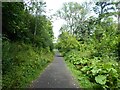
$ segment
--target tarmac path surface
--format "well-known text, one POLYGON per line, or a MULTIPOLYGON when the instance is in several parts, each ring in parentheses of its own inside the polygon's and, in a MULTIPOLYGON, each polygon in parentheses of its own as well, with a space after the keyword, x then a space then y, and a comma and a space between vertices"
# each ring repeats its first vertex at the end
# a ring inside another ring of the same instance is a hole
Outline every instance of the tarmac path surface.
POLYGON ((60 56, 59 52, 56 52, 53 62, 47 66, 47 67, 43 72, 38 79, 34 81, 30 87, 31 88, 79 88, 77 83, 73 77, 70 71, 67 67, 67 65, 66 65, 64 60, 62 56, 60 56))

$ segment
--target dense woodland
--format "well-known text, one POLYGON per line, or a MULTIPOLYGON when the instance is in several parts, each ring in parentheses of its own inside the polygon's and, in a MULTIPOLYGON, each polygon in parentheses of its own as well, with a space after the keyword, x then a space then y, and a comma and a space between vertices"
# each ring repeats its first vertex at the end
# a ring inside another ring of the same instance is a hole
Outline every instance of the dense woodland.
POLYGON ((30 2, 26 3, 22 2, 3 2, 2 5, 2 53, 3 51, 2 60, 2 81, 3 89, 12 88, 16 88, 25 87, 31 83, 31 81, 35 79, 40 73, 47 64, 53 60, 53 37, 52 24, 50 20, 45 14, 46 13, 45 11, 46 3, 44 2, 30 2))
POLYGON ((118 7, 117 6, 120 2, 113 2, 108 0, 107 2, 92 2, 95 4, 92 8, 92 4, 86 2, 81 4, 74 2, 64 3, 63 8, 57 11, 53 16, 65 20, 66 23, 62 26, 60 30, 61 34, 60 34, 56 44, 53 45, 53 41, 54 37, 52 29, 53 27, 50 18, 46 16, 46 10, 45 12, 46 3, 42 1, 40 2, 29 2, 3 2, 2 5, 2 85, 3 89, 18 88, 28 87, 32 81, 36 79, 42 71, 53 59, 54 51, 53 53, 54 46, 57 48, 64 57, 66 63, 72 72, 74 76, 78 81, 81 88, 87 89, 88 88, 95 89, 100 88, 100 90, 104 89, 105 90, 109 90, 120 89, 120 28, 118 28, 118 21, 114 19, 120 15, 118 11, 118 7), (91 11, 97 14, 90 16, 91 11))
POLYGON ((66 21, 66 24, 63 25, 60 30, 61 34, 59 35, 58 42, 56 46, 62 54, 64 57, 66 62, 72 71, 77 80, 78 80, 80 87, 85 88, 97 89, 98 88, 106 90, 114 90, 116 87, 116 90, 119 88, 120 90, 120 28, 118 28, 118 20, 115 20, 116 17, 117 19, 119 14, 118 12, 118 8, 117 6, 119 2, 113 2, 108 0, 108 2, 92 2, 95 4, 93 8, 91 4, 92 3, 85 3, 81 4, 72 2, 66 3, 64 3, 63 8, 57 11, 56 16, 66 21), (90 11, 91 13, 93 11, 97 14, 95 15, 90 16, 90 11), (92 11, 91 10, 92 7, 92 11))

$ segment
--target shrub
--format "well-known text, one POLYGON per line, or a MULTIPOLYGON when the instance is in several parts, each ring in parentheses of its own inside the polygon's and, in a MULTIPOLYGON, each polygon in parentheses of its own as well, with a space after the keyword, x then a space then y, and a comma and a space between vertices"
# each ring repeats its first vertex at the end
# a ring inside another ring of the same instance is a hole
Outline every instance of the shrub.
POLYGON ((36 78, 47 64, 53 60, 53 53, 51 52, 47 49, 41 49, 37 48, 33 47, 30 45, 18 42, 14 43, 12 41, 12 43, 8 41, 4 41, 6 42, 3 42, 3 53, 2 68, 3 72, 2 73, 3 77, 2 79, 3 89, 16 88, 26 87, 26 86, 30 84, 30 82, 36 78))
POLYGON ((66 32, 65 32, 60 35, 60 39, 58 40, 58 44, 57 44, 59 51, 60 51, 64 54, 72 50, 76 50, 80 49, 79 46, 80 48, 79 43, 74 36, 66 32))
POLYGON ((87 76, 89 81, 92 83, 93 83, 99 87, 104 88, 120 88, 119 86, 120 82, 119 75, 119 70, 118 66, 119 67, 117 62, 113 60, 111 59, 113 58, 108 58, 106 61, 106 58, 98 57, 91 58, 85 57, 81 57, 80 55, 80 51, 73 51, 69 52, 67 55, 66 53, 65 60, 67 61, 75 66, 77 70, 78 70, 87 76))

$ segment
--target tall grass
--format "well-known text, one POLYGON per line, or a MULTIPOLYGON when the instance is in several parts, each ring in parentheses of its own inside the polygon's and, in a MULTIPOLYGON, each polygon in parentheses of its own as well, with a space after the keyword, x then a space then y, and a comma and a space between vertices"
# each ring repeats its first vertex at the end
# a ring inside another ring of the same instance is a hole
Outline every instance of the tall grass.
POLYGON ((2 79, 2 85, 3 89, 18 88, 24 88, 28 86, 32 81, 38 77, 41 72, 46 66, 49 63, 53 60, 53 53, 48 50, 50 49, 44 49, 42 48, 40 49, 36 47, 32 47, 31 45, 18 42, 14 42, 4 41, 2 45, 3 51, 2 49, 3 54, 2 59, 2 72, 3 70, 2 74, 3 78, 2 79))

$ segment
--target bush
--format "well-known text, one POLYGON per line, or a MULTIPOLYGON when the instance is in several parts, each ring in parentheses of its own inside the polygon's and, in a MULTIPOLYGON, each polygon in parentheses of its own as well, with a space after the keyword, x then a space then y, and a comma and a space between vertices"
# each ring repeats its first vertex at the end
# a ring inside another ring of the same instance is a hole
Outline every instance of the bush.
POLYGON ((3 79, 2 77, 3 81, 2 79, 3 87, 3 89, 14 88, 18 88, 25 87, 30 84, 30 82, 36 78, 47 64, 53 60, 53 53, 51 52, 47 49, 41 49, 37 48, 33 47, 30 45, 18 42, 12 43, 8 41, 4 41, 6 42, 3 42, 3 55, 2 59, 3 58, 2 64, 3 68, 2 66, 3 73, 2 71, 3 79))
POLYGON ((80 55, 80 51, 70 51, 67 55, 66 53, 65 60, 67 61, 75 66, 75 68, 81 72, 83 72, 81 73, 88 77, 88 79, 91 83, 95 83, 93 84, 99 86, 97 87, 106 88, 120 88, 119 84, 120 86, 119 72, 118 63, 111 58, 106 59, 108 58, 97 57, 91 58, 85 57, 81 57, 80 55))
POLYGON ((80 47, 79 43, 74 36, 66 32, 62 33, 60 36, 60 40, 59 38, 57 46, 59 50, 60 51, 64 54, 70 51, 71 50, 76 50, 81 49, 78 47, 80 47))

